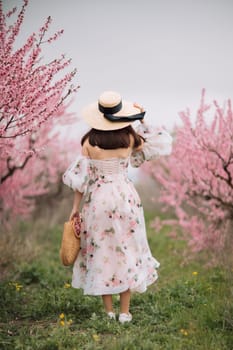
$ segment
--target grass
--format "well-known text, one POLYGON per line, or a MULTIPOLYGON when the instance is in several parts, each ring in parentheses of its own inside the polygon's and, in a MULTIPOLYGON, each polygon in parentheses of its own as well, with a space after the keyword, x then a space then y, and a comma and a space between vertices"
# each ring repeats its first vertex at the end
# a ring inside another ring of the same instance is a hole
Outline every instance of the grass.
MULTIPOLYGON (((158 283, 150 287, 146 293, 133 295, 131 306, 133 317, 132 323, 123 325, 106 318, 100 297, 83 296, 81 291, 70 288, 72 269, 61 267, 58 254, 61 234, 61 225, 45 228, 41 223, 37 230, 36 238, 33 243, 36 253, 28 259, 20 253, 14 265, 5 273, 0 286, 0 349, 8 350, 61 350, 65 349, 74 350, 88 349, 115 350, 134 350, 138 349, 149 350, 197 350, 228 350, 233 349, 233 307, 231 303, 233 291, 227 270, 215 267, 206 268, 201 259, 184 264, 183 252, 185 247, 185 243, 177 240, 171 240, 166 234, 170 228, 163 229, 160 233, 155 234, 149 226, 151 216, 147 214, 148 236, 152 252, 161 264, 158 283)), ((35 231, 35 223, 20 224, 18 235, 22 234, 25 238, 35 231)), ((116 295, 114 302, 117 307, 119 302, 116 295)))

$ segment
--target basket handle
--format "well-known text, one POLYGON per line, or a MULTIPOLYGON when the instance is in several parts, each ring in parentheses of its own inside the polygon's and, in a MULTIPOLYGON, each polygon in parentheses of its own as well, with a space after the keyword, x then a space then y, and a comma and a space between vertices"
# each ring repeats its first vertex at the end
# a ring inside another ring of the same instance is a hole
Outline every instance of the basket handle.
POLYGON ((71 221, 72 222, 72 226, 74 231, 74 234, 77 239, 79 239, 81 234, 81 217, 80 213, 76 213, 73 217, 71 221))

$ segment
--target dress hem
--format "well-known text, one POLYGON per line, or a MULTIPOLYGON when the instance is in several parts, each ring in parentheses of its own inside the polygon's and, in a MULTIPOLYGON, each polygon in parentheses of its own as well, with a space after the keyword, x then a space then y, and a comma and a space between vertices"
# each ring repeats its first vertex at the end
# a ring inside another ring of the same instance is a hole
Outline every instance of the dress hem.
POLYGON ((80 285, 78 285, 72 282, 72 287, 76 289, 82 289, 84 295, 100 296, 103 295, 112 295, 122 293, 128 290, 129 290, 133 293, 141 293, 139 294, 146 292, 147 288, 158 280, 158 274, 154 279, 145 284, 143 284, 137 285, 133 287, 131 286, 119 288, 120 287, 113 289, 109 290, 104 290, 101 292, 94 292, 96 293, 85 291, 84 287, 80 285))

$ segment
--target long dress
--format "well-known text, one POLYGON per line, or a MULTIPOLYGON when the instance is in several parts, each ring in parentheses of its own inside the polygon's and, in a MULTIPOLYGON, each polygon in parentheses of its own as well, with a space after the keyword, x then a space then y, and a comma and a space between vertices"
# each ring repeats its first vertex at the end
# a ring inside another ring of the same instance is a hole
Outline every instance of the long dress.
MULTIPOLYGON (((129 289, 133 292, 145 292, 148 286, 155 282, 158 277, 157 270, 160 264, 152 255, 147 240, 143 209, 139 196, 132 182, 128 177, 128 166, 131 158, 114 158, 102 160, 91 159, 80 155, 63 175, 63 182, 74 190, 78 190, 84 194, 82 211, 81 249, 73 267, 72 287, 83 289, 84 294, 91 295, 118 294, 129 289)), ((138 166, 137 157, 141 159, 140 154, 132 155, 131 161, 138 166)))

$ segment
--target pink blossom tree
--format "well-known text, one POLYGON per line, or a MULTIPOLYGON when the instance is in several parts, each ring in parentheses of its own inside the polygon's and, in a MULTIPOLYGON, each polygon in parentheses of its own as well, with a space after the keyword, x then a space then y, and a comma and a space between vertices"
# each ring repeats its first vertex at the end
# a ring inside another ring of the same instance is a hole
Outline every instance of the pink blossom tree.
POLYGON ((6 22, 17 12, 16 7, 7 14, 3 14, 2 1, 0 1, 0 174, 1 178, 0 191, 0 212, 6 216, 14 214, 28 214, 33 208, 32 198, 49 190, 49 183, 57 181, 59 172, 64 166, 65 155, 61 145, 68 150, 68 145, 64 145, 64 140, 61 140, 61 135, 59 131, 55 132, 54 127, 58 130, 58 126, 62 123, 71 123, 72 115, 67 112, 68 98, 79 88, 71 83, 76 73, 76 69, 66 72, 66 68, 71 64, 71 59, 66 59, 64 55, 49 62, 43 63, 42 50, 44 44, 50 44, 59 38, 63 31, 59 31, 48 37, 48 31, 52 20, 49 16, 37 34, 33 32, 19 49, 15 49, 15 43, 18 37, 24 18, 28 0, 24 0, 15 22, 11 25, 6 22))
MULTIPOLYGON (((177 220, 165 220, 162 224, 168 224, 177 225, 183 229, 184 236, 189 242, 194 252, 208 249, 216 253, 221 252, 232 239, 233 233, 233 114, 230 99, 223 109, 215 100, 212 105, 205 104, 205 91, 203 90, 200 107, 197 112, 196 119, 192 124, 189 109, 179 114, 184 125, 175 129, 175 139, 171 156, 146 165, 146 169, 161 186, 162 190, 160 200, 165 206, 165 210, 170 207, 174 208, 177 220), (214 108, 212 120, 208 121, 206 117, 214 108)), ((161 224, 156 218, 156 223, 161 224)))

